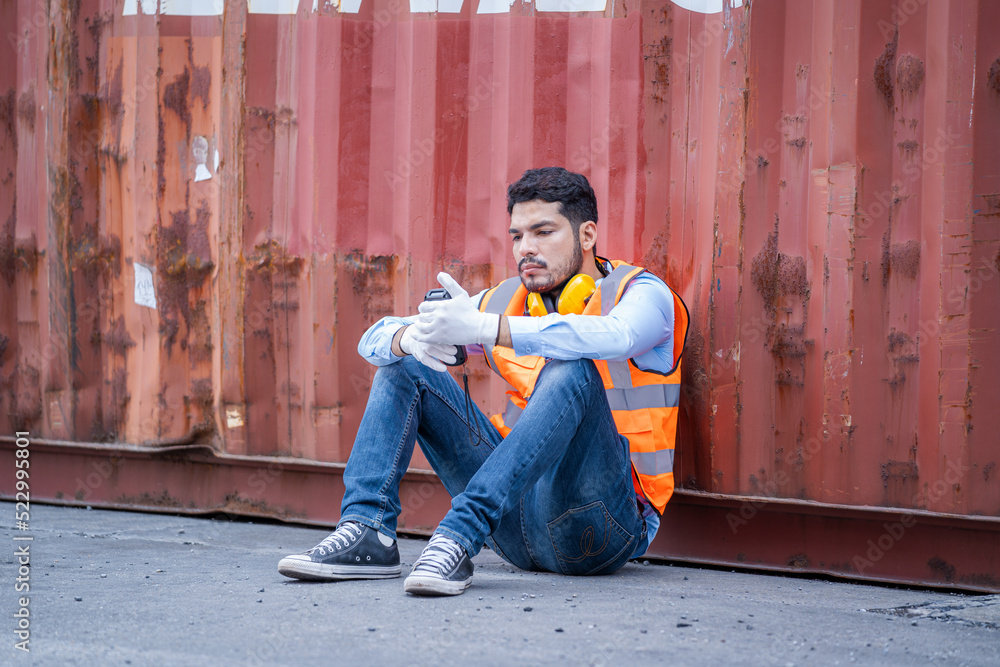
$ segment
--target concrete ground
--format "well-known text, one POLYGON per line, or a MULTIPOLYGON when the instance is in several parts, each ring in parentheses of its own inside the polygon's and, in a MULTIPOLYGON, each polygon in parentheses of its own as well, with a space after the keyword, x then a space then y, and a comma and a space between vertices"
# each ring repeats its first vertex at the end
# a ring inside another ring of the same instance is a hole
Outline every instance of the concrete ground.
MULTIPOLYGON (((2 663, 50 665, 450 665, 454 664, 691 665, 997 665, 1000 661, 1000 596, 976 596, 702 568, 632 563, 611 577, 575 578, 514 570, 487 549, 477 556, 473 588, 455 598, 417 598, 403 594, 402 579, 364 582, 302 583, 279 576, 275 566, 282 555, 304 551, 326 536, 326 530, 272 524, 35 505, 31 506, 30 531, 13 530, 11 518, 1 531, 7 556, 1 559, 2 663), (21 596, 28 596, 30 654, 14 649, 21 596), (19 566, 14 551, 29 544, 29 593, 15 592, 19 566)), ((405 576, 425 542, 407 539, 400 543, 405 576)), ((14 505, 3 502, 0 511, 13 518, 14 505)))

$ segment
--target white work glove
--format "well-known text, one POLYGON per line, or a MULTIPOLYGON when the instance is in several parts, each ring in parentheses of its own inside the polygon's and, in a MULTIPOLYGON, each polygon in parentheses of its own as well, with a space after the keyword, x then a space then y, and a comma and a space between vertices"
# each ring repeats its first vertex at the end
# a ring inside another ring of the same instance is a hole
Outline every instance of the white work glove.
POLYGON ((414 340, 426 343, 448 344, 452 345, 493 344, 497 338, 500 318, 498 314, 481 313, 468 293, 447 273, 442 272, 437 275, 439 284, 447 290, 452 298, 438 301, 423 301, 418 308, 419 316, 411 328, 416 329, 413 335, 414 340))
POLYGON ((412 335, 415 331, 414 325, 409 325, 404 330, 399 340, 399 347, 405 353, 411 355, 421 363, 435 371, 446 372, 446 364, 455 363, 457 356, 457 348, 452 345, 433 343, 426 343, 415 340, 412 335))

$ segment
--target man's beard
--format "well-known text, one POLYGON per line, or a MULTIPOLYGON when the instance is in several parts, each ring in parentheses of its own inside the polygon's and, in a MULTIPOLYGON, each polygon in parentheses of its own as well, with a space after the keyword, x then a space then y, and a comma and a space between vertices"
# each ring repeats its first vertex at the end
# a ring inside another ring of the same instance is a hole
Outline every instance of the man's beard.
MULTIPOLYGON (((571 278, 580 272, 583 263, 582 248, 578 237, 576 237, 572 256, 569 261, 561 268, 565 268, 565 275, 560 275, 550 270, 548 277, 544 283, 540 283, 521 277, 522 282, 529 292, 553 293, 556 297, 571 278)), ((542 268, 549 269, 548 264, 534 258, 531 263, 536 264, 542 268)), ((528 258, 522 258, 518 267, 520 275, 521 266, 528 261, 528 258)))

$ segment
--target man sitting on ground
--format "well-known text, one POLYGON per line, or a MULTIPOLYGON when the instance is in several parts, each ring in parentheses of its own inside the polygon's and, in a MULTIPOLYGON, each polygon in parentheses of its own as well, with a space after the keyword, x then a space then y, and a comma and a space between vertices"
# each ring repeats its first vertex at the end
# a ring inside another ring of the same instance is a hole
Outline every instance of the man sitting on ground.
POLYGON ((646 552, 674 486, 672 474, 680 380, 680 357, 687 328, 687 312, 681 300, 660 279, 638 267, 596 256, 597 200, 587 178, 559 167, 530 170, 508 188, 509 235, 519 275, 472 297, 445 272, 437 277, 452 298, 422 303, 413 317, 385 317, 364 333, 358 353, 379 367, 344 475, 345 490, 338 529, 309 551, 281 559, 278 572, 297 579, 325 580, 394 578, 402 574, 396 539, 400 483, 417 441, 454 501, 404 582, 406 592, 429 595, 458 595, 472 583, 472 558, 486 543, 504 560, 522 569, 577 575, 609 574, 646 552), (473 403, 470 410, 462 390, 446 370, 460 350, 485 354, 490 367, 514 387, 505 414, 488 419, 473 403))

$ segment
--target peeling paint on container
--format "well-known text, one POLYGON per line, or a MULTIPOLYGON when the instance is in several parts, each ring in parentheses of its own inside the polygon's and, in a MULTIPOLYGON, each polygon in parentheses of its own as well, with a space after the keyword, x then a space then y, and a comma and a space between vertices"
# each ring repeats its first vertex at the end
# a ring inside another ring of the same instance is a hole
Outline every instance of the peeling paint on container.
MULTIPOLYGON (((506 235, 505 186, 528 167, 560 163, 589 176, 599 197, 599 252, 641 263, 679 290, 691 310, 676 474, 685 499, 669 509, 653 553, 931 583, 1000 580, 996 531, 982 531, 983 559, 962 561, 946 554, 893 555, 865 570, 832 542, 858 538, 874 525, 834 508, 905 512, 986 522, 1000 518, 999 429, 1000 308, 1000 5, 985 2, 889 0, 719 2, 721 12, 702 14, 665 1, 613 0, 601 11, 555 12, 530 2, 499 3, 491 14, 457 1, 437 14, 415 13, 401 0, 306 4, 232 2, 208 15, 184 16, 151 3, 51 2, 46 10, 24 0, 0 6, 0 24, 14 27, 0 49, 10 66, 0 72, 0 429, 59 441, 128 443, 153 447, 210 446, 222 456, 281 457, 332 465, 347 461, 375 370, 355 354, 360 333, 382 315, 412 312, 440 269, 450 270, 471 293, 514 274, 506 235), (818 516, 846 533, 818 542, 807 529, 773 552, 724 551, 743 534, 769 536, 777 516, 818 516), (719 522, 685 546, 671 540, 698 511, 719 522), (908 559, 906 575, 893 575, 894 559, 908 559)), ((246 510, 301 504, 267 494, 294 493, 294 485, 254 482, 236 490, 230 503, 246 510)), ((498 409, 504 388, 480 360, 469 364, 472 389, 483 409, 498 409)), ((176 485, 140 505, 198 502, 202 496, 176 485)), ((122 485, 121 502, 139 497, 134 481, 122 485)), ((913 541, 931 549, 936 540, 929 531, 913 541)))

